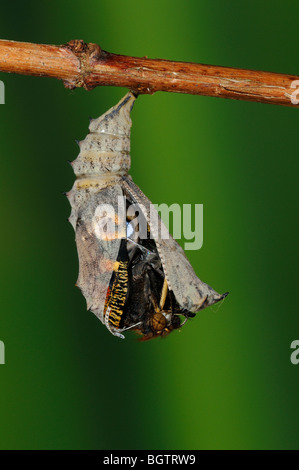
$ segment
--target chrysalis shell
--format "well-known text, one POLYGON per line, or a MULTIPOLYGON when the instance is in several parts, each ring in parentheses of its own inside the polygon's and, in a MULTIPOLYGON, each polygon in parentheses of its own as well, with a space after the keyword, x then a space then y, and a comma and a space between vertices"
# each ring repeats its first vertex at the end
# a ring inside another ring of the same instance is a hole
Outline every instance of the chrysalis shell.
POLYGON ((136 97, 129 92, 119 103, 97 119, 90 120, 89 133, 83 141, 79 142, 80 153, 72 165, 77 178, 72 189, 67 195, 73 209, 69 219, 75 229, 79 263, 79 275, 77 283, 87 301, 87 306, 107 327, 115 335, 122 336, 120 332, 130 328, 137 329, 148 338, 167 333, 182 325, 176 315, 183 315, 187 318, 197 311, 215 303, 224 298, 226 294, 221 295, 198 278, 179 244, 171 237, 150 201, 128 175, 130 167, 130 136, 131 122, 130 113, 136 97), (129 254, 129 246, 135 243, 127 233, 128 223, 126 216, 126 205, 128 201, 139 205, 147 221, 151 237, 155 239, 137 243, 140 252, 138 256, 129 254), (97 229, 103 215, 109 218, 109 209, 117 231, 99 235, 97 229), (158 305, 154 297, 161 297, 168 310, 158 305), (101 214, 99 208, 109 208, 101 214), (162 233, 168 233, 168 239, 163 238, 162 233), (147 304, 148 298, 152 298, 152 303, 147 304))

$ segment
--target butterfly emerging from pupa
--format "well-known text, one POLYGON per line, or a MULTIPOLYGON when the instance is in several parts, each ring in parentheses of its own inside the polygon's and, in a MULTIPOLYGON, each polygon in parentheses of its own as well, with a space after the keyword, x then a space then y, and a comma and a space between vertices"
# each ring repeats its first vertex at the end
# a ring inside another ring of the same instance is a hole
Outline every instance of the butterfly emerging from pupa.
POLYGON ((69 219, 75 230, 79 262, 79 275, 77 283, 87 301, 87 309, 93 312, 113 335, 124 338, 122 332, 132 329, 140 333, 143 339, 163 336, 180 327, 197 312, 223 299, 227 294, 221 295, 198 278, 179 244, 174 240, 161 220, 155 207, 128 175, 130 167, 130 136, 131 122, 130 113, 136 98, 130 91, 119 103, 97 119, 91 120, 88 134, 85 139, 79 142, 80 150, 79 156, 71 164, 77 178, 71 191, 67 193, 72 209, 69 219))

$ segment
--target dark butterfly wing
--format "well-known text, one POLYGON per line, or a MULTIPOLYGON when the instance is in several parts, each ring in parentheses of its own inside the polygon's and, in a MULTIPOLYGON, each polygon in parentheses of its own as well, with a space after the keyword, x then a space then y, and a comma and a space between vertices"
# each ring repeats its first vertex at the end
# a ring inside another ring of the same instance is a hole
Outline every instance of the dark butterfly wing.
POLYGON ((169 233, 165 225, 159 216, 157 211, 152 203, 143 193, 130 177, 125 176, 123 179, 123 188, 139 206, 147 220, 150 227, 151 233, 154 238, 169 288, 173 292, 178 303, 181 307, 191 312, 196 312, 205 307, 213 304, 224 298, 226 294, 221 295, 208 285, 200 280, 196 275, 183 250, 169 233))

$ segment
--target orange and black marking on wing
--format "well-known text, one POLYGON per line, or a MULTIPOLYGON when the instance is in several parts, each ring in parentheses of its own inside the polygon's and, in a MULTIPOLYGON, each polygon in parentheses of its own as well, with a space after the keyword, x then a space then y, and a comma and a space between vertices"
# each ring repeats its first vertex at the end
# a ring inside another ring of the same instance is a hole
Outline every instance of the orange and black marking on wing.
POLYGON ((119 329, 121 326, 124 311, 124 307, 127 299, 128 291, 128 257, 126 247, 126 241, 124 238, 122 241, 117 259, 114 265, 113 272, 107 293, 104 310, 104 316, 106 316, 108 310, 109 319, 108 322, 113 327, 119 329))

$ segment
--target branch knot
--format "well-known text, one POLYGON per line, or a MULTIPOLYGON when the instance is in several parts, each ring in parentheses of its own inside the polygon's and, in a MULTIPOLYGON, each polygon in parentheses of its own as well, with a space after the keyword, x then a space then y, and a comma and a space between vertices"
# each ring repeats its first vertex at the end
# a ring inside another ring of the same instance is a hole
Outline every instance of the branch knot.
POLYGON ((86 79, 87 75, 92 72, 92 67, 94 62, 100 59, 102 51, 100 45, 93 43, 86 43, 82 40, 72 40, 65 44, 61 46, 67 49, 73 53, 79 61, 78 68, 78 76, 73 80, 65 80, 64 83, 65 87, 69 89, 73 89, 79 87, 83 87, 87 90, 90 90, 95 87, 87 83, 86 79))

